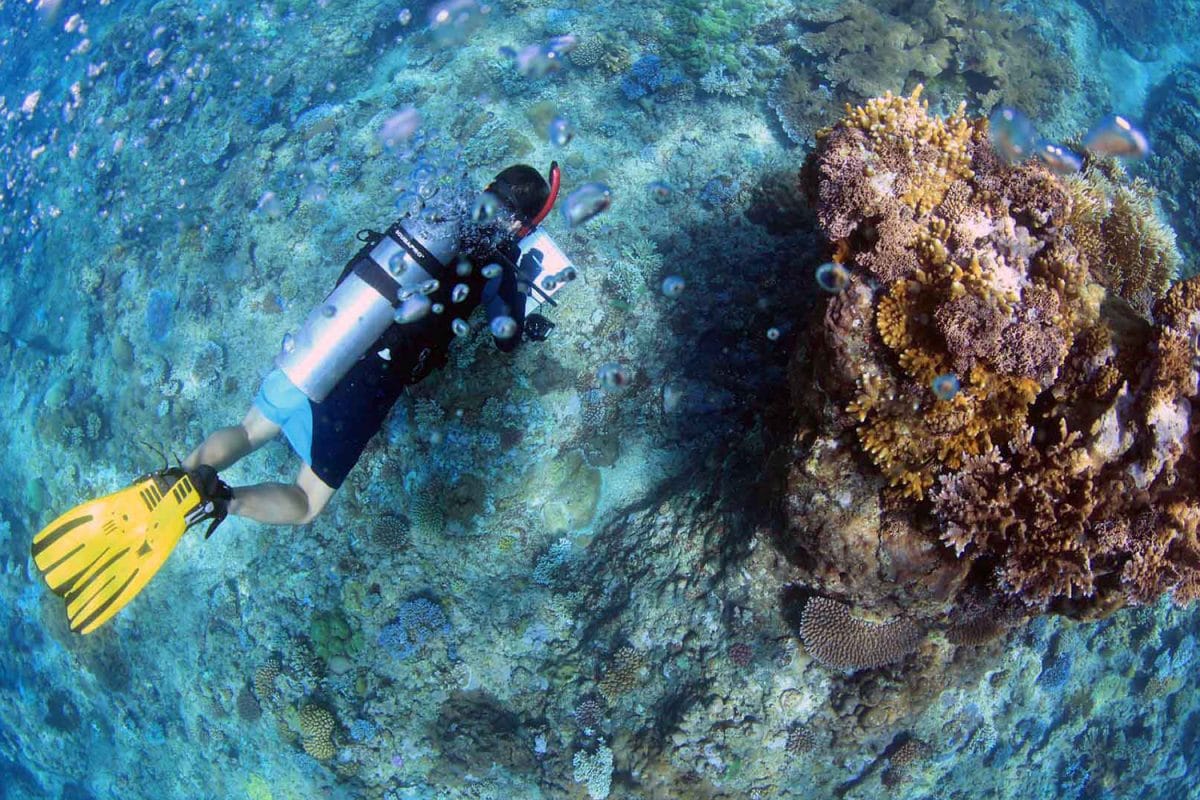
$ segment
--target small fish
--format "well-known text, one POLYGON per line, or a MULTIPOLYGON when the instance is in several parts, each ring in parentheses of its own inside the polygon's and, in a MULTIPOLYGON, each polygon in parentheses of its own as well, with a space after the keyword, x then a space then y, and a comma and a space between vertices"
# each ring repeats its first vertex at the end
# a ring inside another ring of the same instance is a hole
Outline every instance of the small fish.
POLYGON ((491 263, 484 266, 481 271, 482 276, 490 280, 498 276, 502 273, 502 268, 499 264, 491 263))
POLYGON ((837 294, 843 291, 849 284, 851 275, 848 269, 841 264, 834 262, 830 262, 820 265, 815 272, 816 280, 821 289, 832 294, 837 294))
POLYGON ((776 341, 780 339, 782 334, 781 330, 777 327, 770 327, 766 332, 766 336, 768 340, 772 341, 776 341))
POLYGON ((548 138, 551 143, 558 147, 562 147, 568 144, 572 139, 574 135, 573 127, 569 121, 560 116, 554 118, 550 123, 548 127, 548 138))
POLYGON ((466 300, 469 295, 469 287, 463 283, 459 283, 454 286, 451 293, 451 303, 460 303, 466 300))
POLYGON ((674 190, 670 184, 664 181, 658 180, 652 182, 647 186, 654 200, 660 204, 667 204, 673 198, 674 190))
POLYGON ((1145 158, 1151 151, 1149 141, 1145 134, 1125 117, 1118 115, 1113 115, 1105 118, 1090 129, 1083 141, 1083 145, 1086 150, 1097 155, 1127 157, 1135 159, 1145 158))
POLYGON ((569 194, 565 200, 563 207, 563 215, 568 227, 576 227, 586 222, 609 208, 612 202, 612 194, 610 189, 606 184, 599 182, 587 182, 569 194))
POLYGON ((686 287, 686 281, 680 276, 676 275, 672 275, 664 278, 661 289, 664 296, 674 299, 680 297, 683 293, 686 287))
POLYGON ((1082 167, 1082 160, 1079 155, 1057 144, 1046 142, 1039 145, 1036 152, 1043 164, 1052 172, 1058 175, 1068 175, 1078 172, 1082 167))
POLYGON ((938 400, 945 401, 950 401, 956 396, 960 389, 960 382, 957 376, 952 373, 946 373, 935 377, 931 382, 931 389, 938 400))
POLYGON ((452 331, 455 335, 460 337, 465 336, 470 332, 470 327, 467 322, 458 318, 452 319, 451 327, 452 331))
POLYGON ((1011 165, 1019 163, 1032 155, 1039 144, 1039 137, 1031 121, 1015 108, 1004 106, 995 108, 989 117, 989 138, 993 147, 1002 160, 1011 165))

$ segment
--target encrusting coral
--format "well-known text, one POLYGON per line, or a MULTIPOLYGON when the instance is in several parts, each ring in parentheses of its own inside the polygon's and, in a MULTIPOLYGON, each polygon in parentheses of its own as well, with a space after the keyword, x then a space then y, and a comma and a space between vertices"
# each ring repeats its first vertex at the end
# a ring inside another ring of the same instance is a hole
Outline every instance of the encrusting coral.
MULTIPOLYGON (((851 275, 847 289, 832 298, 814 333, 810 367, 798 362, 794 383, 801 403, 823 410, 817 438, 808 446, 828 448, 848 432, 886 483, 874 521, 843 537, 887 544, 893 531, 939 550, 925 561, 929 575, 945 567, 942 596, 986 586, 994 596, 1016 599, 1031 613, 1049 609, 1082 616, 1100 614, 1129 602, 1149 602, 1168 591, 1181 603, 1200 593, 1200 507, 1195 446, 1199 420, 1192 415, 1200 357, 1200 278, 1169 285, 1180 261, 1171 229, 1160 221, 1152 189, 1142 181, 1129 181, 1114 163, 1090 159, 1078 175, 1059 178, 1035 161, 1009 166, 989 146, 987 120, 968 120, 961 108, 945 120, 930 116, 917 88, 910 97, 884 96, 853 109, 833 128, 822 132, 801 176, 836 256, 851 275), (948 381, 956 390, 935 392, 935 381, 948 381)), ((802 544, 823 523, 794 513, 794 526, 820 589, 851 595, 845 572, 822 567, 820 548, 802 544)), ((875 578, 855 577, 863 595, 848 598, 868 607, 890 592, 867 585, 875 578)), ((801 461, 791 470, 790 493, 817 483, 801 461)), ((889 601, 904 608, 903 590, 892 590, 889 601)))

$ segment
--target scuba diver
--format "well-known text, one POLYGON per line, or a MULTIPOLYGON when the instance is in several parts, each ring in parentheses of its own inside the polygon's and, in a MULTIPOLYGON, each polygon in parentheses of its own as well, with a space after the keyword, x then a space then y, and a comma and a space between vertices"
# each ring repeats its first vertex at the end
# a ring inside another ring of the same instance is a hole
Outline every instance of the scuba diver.
POLYGON ((57 518, 33 537, 32 558, 53 592, 64 598, 71 631, 91 633, 123 608, 152 578, 188 528, 208 520, 206 539, 229 514, 271 524, 305 524, 321 514, 405 389, 445 364, 451 341, 472 331, 466 319, 482 304, 495 345, 511 352, 523 338, 541 340, 553 325, 539 315, 527 313, 542 303, 554 304, 553 294, 577 275, 575 267, 539 225, 554 205, 560 184, 559 165, 552 163, 549 182, 527 164, 507 167, 479 194, 463 187, 439 192, 436 203, 396 221, 383 233, 363 229, 357 236, 365 245, 350 259, 330 293, 295 333, 289 333, 243 422, 212 432, 179 466, 167 467, 140 478, 124 490, 82 504, 57 518), (303 463, 293 484, 267 483, 231 488, 218 473, 282 433, 303 463))

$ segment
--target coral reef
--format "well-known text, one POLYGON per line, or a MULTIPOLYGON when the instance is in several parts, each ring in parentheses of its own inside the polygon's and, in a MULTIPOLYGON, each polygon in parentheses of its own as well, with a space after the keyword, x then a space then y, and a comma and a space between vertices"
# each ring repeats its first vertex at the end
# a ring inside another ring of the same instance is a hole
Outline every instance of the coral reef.
MULTIPOLYGON (((1082 173, 1061 180, 1033 162, 1010 167, 999 162, 988 143, 986 121, 969 121, 961 109, 944 120, 929 115, 917 89, 908 97, 885 96, 854 109, 821 139, 804 172, 823 229, 852 278, 848 289, 831 299, 815 334, 817 384, 837 406, 822 414, 830 436, 849 429, 886 482, 881 522, 927 546, 937 537, 962 565, 975 566, 965 587, 991 585, 1030 608, 1090 616, 1172 592, 1180 603, 1192 598, 1200 564, 1192 537, 1198 507, 1190 399, 1197 393, 1197 284, 1193 279, 1167 288, 1179 261, 1172 234, 1155 213, 1154 194, 1144 182, 1130 181, 1111 163, 1091 161, 1082 173), (935 378, 955 375, 956 392, 947 397, 932 389, 935 378)), ((871 606, 888 590, 875 587, 851 598, 871 606)))
POLYGON ((1200 269, 1200 67, 1186 63, 1177 69, 1150 94, 1146 117, 1154 149, 1147 170, 1153 181, 1165 193, 1164 204, 1190 268, 1189 275, 1200 269))
POLYGON ((1197 18, 1194 4, 1186 0, 1083 0, 1081 5, 1092 12, 1105 27, 1106 31, 1115 38, 1136 57, 1143 60, 1154 60, 1165 44, 1182 41, 1200 32, 1200 22, 1197 18))

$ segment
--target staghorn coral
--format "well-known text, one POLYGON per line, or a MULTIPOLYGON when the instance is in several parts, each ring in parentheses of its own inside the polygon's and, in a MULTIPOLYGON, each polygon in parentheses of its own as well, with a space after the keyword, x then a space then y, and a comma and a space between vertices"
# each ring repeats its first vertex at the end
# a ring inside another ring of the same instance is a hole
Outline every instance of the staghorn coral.
MULTIPOLYGON (((935 593, 928 582, 885 588, 897 575, 886 569, 850 578, 810 542, 837 517, 817 503, 789 503, 797 538, 811 575, 826 591, 853 592, 856 603, 940 614, 931 599, 999 596, 1025 614, 1051 610, 1088 618, 1130 602, 1148 602, 1168 591, 1181 603, 1199 593, 1200 550, 1195 539, 1198 488, 1193 411, 1200 360, 1200 284, 1194 279, 1168 286, 1179 261, 1172 233, 1156 216, 1154 193, 1145 182, 1129 181, 1113 163, 1091 159, 1081 174, 1064 180, 1032 162, 1011 166, 1000 163, 988 143, 986 121, 967 119, 961 109, 946 120, 931 120, 917 90, 909 98, 886 96, 850 110, 834 128, 823 132, 800 176, 830 244, 852 277, 846 291, 833 297, 814 331, 810 385, 798 363, 793 383, 799 402, 820 410, 813 452, 850 430, 886 487, 879 505, 887 514, 859 515, 853 540, 889 547, 888 565, 933 546, 965 567, 957 574, 927 556, 921 563, 941 573, 935 593), (944 374, 955 374, 961 387, 951 398, 934 396, 930 381, 944 374)), ((798 496, 825 483, 803 457, 790 473, 789 493, 798 496)), ((954 627, 969 614, 952 615, 951 636, 964 642, 986 637, 954 627)))
POLYGON ((335 720, 333 714, 323 707, 309 704, 303 707, 299 713, 299 723, 304 751, 313 758, 319 760, 329 760, 334 756, 335 752, 332 736, 335 725, 335 720))
POLYGON ((815 660, 828 667, 850 671, 877 667, 898 661, 916 649, 924 635, 920 627, 907 618, 897 618, 885 623, 866 622, 852 616, 849 606, 835 600, 817 596, 809 599, 804 606, 800 623, 800 637, 815 660))

